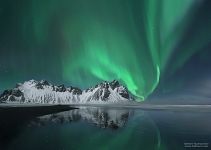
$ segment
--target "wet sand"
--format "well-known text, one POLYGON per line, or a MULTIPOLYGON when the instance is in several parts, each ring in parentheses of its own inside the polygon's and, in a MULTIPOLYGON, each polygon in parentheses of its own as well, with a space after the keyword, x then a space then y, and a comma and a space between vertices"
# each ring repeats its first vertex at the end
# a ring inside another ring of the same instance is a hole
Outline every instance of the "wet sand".
POLYGON ((18 133, 23 125, 28 121, 33 119, 39 116, 55 113, 59 112, 66 111, 74 109, 78 109, 76 107, 72 107, 67 105, 27 105, 20 105, 12 104, 14 105, 1 104, 0 107, 0 149, 7 145, 7 142, 11 140, 11 138, 15 138, 18 133))

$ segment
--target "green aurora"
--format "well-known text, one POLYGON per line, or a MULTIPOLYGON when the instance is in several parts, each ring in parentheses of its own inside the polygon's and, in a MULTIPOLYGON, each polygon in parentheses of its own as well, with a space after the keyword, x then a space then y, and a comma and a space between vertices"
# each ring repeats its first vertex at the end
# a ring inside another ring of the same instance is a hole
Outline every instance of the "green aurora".
POLYGON ((1 89, 14 84, 15 82, 32 78, 49 78, 56 81, 62 81, 66 83, 86 88, 104 80, 109 80, 117 79, 126 86, 133 95, 137 96, 138 101, 146 99, 157 87, 162 76, 167 73, 172 74, 182 66, 196 53, 211 42, 211 30, 209 27, 211 21, 207 21, 205 25, 204 20, 202 20, 195 32, 186 42, 180 42, 187 30, 194 21, 201 6, 204 1, 192 0, 91 0, 87 1, 83 0, 24 0, 18 1, 6 0, 0 2, 0 15, 2 22, 0 26, 2 35, 0 37, 0 47, 2 52, 0 64, 0 69, 1 89), (175 58, 173 55, 178 47, 180 48, 175 58), (199 36, 201 41, 196 41, 199 36), (175 63, 170 63, 172 58, 175 63), (182 45, 178 46, 179 43, 183 43, 182 45))
MULTIPOLYGON (((173 30, 177 25, 194 5, 194 1, 190 0, 183 2, 183 0, 169 3, 169 0, 160 1, 148 0, 146 1, 131 2, 127 1, 119 1, 111 2, 97 1, 94 6, 90 1, 85 4, 81 12, 81 7, 75 7, 73 18, 65 29, 65 33, 70 34, 67 39, 70 39, 70 47, 74 52, 68 51, 63 64, 64 76, 67 80, 71 75, 73 81, 84 83, 88 81, 85 80, 88 76, 90 82, 97 79, 104 80, 108 80, 117 79, 123 82, 128 88, 130 92, 143 100, 147 96, 152 93, 158 84, 160 76, 160 72, 163 69, 173 47, 165 48, 167 38, 172 34, 173 30), (167 10, 170 15, 166 15, 167 10), (172 20, 172 16, 177 19, 172 20), (157 19, 162 19, 162 23, 157 19), (78 37, 75 42, 74 37, 78 37), (77 43, 78 39, 81 42, 77 43), (134 6, 136 11, 134 12, 134 6)), ((175 35, 171 42, 170 40, 172 46, 179 36, 175 35)))

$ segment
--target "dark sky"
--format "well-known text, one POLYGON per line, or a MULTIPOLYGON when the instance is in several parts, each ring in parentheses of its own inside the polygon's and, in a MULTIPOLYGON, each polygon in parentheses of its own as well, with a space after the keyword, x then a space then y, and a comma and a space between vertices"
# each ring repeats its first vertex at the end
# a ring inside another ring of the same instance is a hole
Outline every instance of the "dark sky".
POLYGON ((163 0, 94 0, 87 1, 81 0, 62 0, 58 1, 46 0, 0 0, 0 90, 13 87, 16 83, 31 79, 41 80, 46 79, 54 83, 78 86, 82 88, 86 88, 104 80, 109 80, 118 79, 123 84, 127 86, 131 93, 142 99, 152 95, 159 95, 171 93, 185 93, 208 97, 211 83, 211 49, 211 0, 179 0, 175 1, 163 0))

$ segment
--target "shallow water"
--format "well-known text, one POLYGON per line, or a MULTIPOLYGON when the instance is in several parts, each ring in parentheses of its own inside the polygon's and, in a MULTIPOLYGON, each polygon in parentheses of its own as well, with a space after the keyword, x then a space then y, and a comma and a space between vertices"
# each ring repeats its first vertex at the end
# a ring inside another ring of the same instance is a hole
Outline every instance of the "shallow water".
POLYGON ((22 123, 14 124, 14 128, 17 126, 16 130, 7 131, 10 132, 2 144, 2 149, 15 150, 81 150, 86 149, 95 150, 175 150, 198 149, 211 149, 211 112, 187 111, 155 110, 142 110, 139 108, 123 108, 101 107, 90 107, 81 107, 78 109, 51 114, 27 120, 22 123))

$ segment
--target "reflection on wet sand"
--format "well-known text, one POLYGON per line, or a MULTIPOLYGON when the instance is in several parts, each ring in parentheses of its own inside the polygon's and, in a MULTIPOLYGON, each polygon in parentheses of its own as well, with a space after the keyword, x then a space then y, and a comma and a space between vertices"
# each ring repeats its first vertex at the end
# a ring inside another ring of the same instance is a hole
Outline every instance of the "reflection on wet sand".
POLYGON ((69 123, 73 121, 85 121, 89 123, 91 123, 101 128, 106 128, 117 129, 124 126, 127 122, 129 117, 133 115, 133 111, 128 109, 110 109, 98 107, 81 107, 83 108, 68 111, 62 112, 56 114, 52 114, 39 117, 34 120, 29 124, 32 125, 38 125, 40 126, 51 123, 58 124, 69 123))
MULTIPOLYGON (((15 124, 10 129, 8 136, 4 138, 4 141, 8 141, 7 145, 9 150, 19 149, 24 150, 50 149, 55 150, 61 149, 66 150, 72 149, 76 150, 91 149, 106 149, 113 150, 120 149, 125 150, 132 149, 137 150, 141 149, 152 150, 183 150, 186 143, 193 143, 195 142, 207 144, 208 147, 202 149, 209 149, 211 131, 209 127, 211 120, 211 116, 210 112, 199 111, 198 109, 189 111, 183 110, 184 111, 166 110, 144 110, 136 108, 104 107, 80 106, 79 109, 75 109, 67 111, 53 113, 26 120, 18 126, 18 131, 15 124), (17 135, 14 137, 14 132, 17 135)), ((5 117, 5 120, 10 120, 5 117)))

